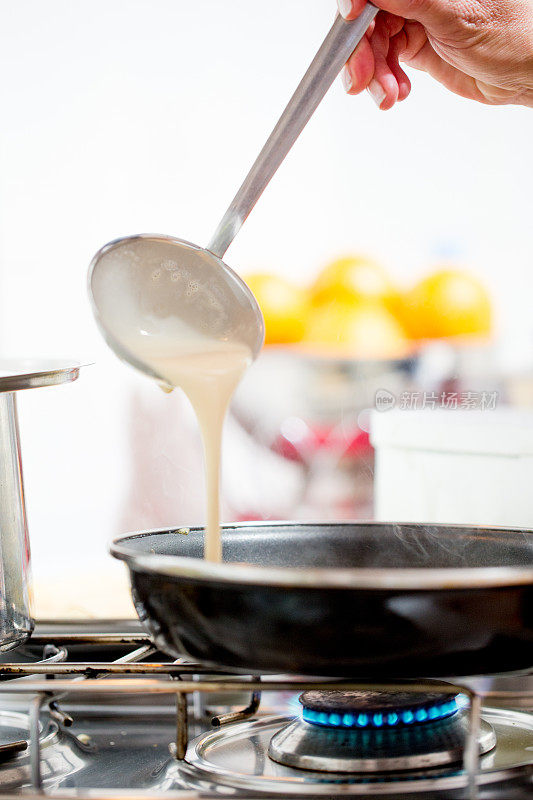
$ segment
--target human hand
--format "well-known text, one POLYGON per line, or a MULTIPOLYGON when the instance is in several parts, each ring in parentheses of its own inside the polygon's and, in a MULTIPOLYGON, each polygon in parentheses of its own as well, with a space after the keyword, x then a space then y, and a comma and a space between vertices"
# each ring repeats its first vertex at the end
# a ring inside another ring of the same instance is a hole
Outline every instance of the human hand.
MULTIPOLYGON (((401 67, 400 62, 428 73, 451 91, 463 97, 491 105, 510 104, 533 106, 533 0, 371 0, 381 10, 346 65, 343 75, 344 86, 351 95, 367 89, 379 107, 385 111, 407 97, 411 89, 409 78, 401 67)), ((339 12, 347 19, 356 19, 365 5, 365 0, 338 0, 339 12)))

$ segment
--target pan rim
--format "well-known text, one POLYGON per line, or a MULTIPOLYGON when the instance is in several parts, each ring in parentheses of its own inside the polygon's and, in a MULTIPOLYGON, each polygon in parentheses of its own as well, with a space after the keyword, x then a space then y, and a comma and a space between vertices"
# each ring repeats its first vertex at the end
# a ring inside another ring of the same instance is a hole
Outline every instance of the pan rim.
MULTIPOLYGON (((154 535, 177 533, 180 527, 150 529, 122 534, 111 541, 109 550, 114 557, 125 562, 130 569, 137 572, 144 572, 182 579, 198 581, 291 588, 390 590, 409 590, 413 591, 436 590, 446 591, 533 585, 533 567, 418 567, 414 568, 398 567, 273 567, 244 563, 217 563, 194 557, 140 552, 127 548, 127 542, 154 535)), ((533 529, 498 526, 481 526, 461 524, 407 522, 395 523, 384 521, 302 521, 265 520, 222 524, 221 531, 269 527, 315 527, 322 524, 331 527, 378 527, 394 526, 413 528, 461 529, 467 531, 502 532, 533 535, 533 529)), ((186 529, 191 532, 203 532, 203 526, 192 526, 186 529)))

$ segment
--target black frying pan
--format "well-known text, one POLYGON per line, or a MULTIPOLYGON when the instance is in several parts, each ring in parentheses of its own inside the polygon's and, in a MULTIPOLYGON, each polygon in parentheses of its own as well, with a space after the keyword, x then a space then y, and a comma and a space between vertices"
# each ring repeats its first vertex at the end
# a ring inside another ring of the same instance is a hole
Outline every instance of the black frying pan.
POLYGON ((533 531, 525 530, 484 529, 462 526, 362 523, 307 524, 287 523, 257 523, 223 526, 224 564, 203 561, 203 530, 193 528, 187 536, 174 530, 140 533, 119 538, 112 545, 112 554, 126 561, 130 571, 136 612, 159 648, 174 656, 187 655, 211 665, 245 671, 384 679, 486 674, 523 670, 533 667, 533 531))

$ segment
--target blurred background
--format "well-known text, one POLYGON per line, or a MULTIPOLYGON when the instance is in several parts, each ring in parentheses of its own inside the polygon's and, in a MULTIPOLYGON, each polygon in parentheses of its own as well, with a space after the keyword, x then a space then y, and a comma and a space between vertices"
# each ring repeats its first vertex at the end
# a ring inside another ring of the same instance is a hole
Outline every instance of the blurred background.
MULTIPOLYGON (((38 599, 45 614, 60 576, 76 607, 82 573, 98 574, 120 577, 106 550, 108 539, 126 530, 189 524, 203 521, 203 477, 199 437, 190 408, 178 391, 169 396, 117 361, 99 337, 86 297, 86 270, 95 250, 112 238, 141 231, 167 233, 205 244, 332 22, 334 0, 271 0, 267 9, 241 0, 188 2, 182 0, 26 3, 3 6, 0 24, 1 107, 0 152, 0 356, 71 357, 92 364, 72 386, 20 394, 19 405, 28 512, 38 599)), ((379 112, 368 95, 349 99, 337 81, 227 254, 226 261, 251 281, 265 312, 270 345, 243 383, 227 426, 224 460, 224 518, 368 518, 373 512, 373 459, 367 421, 378 391, 388 392, 399 406, 416 392, 435 392, 439 400, 472 391, 477 399, 528 407, 533 404, 533 368, 531 146, 533 126, 529 109, 483 107, 449 94, 422 74, 412 72, 413 94, 391 112, 379 112)), ((105 612, 106 596, 101 591, 97 613, 105 612)))

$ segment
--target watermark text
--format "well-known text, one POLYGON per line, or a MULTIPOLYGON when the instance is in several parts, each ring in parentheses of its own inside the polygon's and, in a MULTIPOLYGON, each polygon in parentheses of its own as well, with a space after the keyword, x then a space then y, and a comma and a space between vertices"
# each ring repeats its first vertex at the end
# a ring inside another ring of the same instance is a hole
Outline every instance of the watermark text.
POLYGON ((396 407, 400 410, 445 409, 452 410, 456 409, 469 410, 494 410, 498 403, 499 395, 498 391, 463 391, 459 392, 449 391, 436 392, 422 391, 404 391, 396 395, 386 389, 378 389, 375 395, 375 408, 379 411, 384 412, 396 407))

